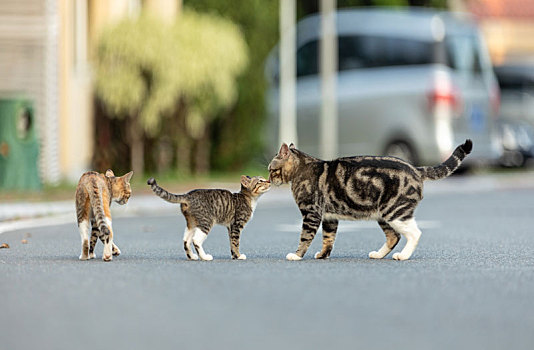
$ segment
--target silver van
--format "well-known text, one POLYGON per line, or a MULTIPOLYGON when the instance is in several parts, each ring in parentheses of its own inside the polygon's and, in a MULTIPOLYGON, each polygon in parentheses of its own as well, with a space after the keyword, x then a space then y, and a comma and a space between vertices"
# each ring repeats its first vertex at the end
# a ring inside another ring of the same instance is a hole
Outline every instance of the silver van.
MULTIPOLYGON (((387 154, 398 156, 416 164, 436 164, 447 158, 457 145, 470 138, 474 141, 474 150, 469 160, 494 161, 500 156, 502 148, 497 135, 496 121, 499 105, 499 89, 485 44, 474 22, 463 15, 424 9, 410 10, 372 9, 343 9, 337 12, 338 56, 337 96, 338 112, 338 156, 387 154)), ((319 155, 319 127, 321 108, 321 90, 318 59, 319 53, 320 15, 311 15, 297 23, 297 127, 299 148, 313 155, 319 155)), ((270 85, 267 102, 269 118, 267 125, 268 152, 275 152, 279 146, 278 133, 279 114, 278 51, 276 46, 267 59, 265 71, 270 85)))

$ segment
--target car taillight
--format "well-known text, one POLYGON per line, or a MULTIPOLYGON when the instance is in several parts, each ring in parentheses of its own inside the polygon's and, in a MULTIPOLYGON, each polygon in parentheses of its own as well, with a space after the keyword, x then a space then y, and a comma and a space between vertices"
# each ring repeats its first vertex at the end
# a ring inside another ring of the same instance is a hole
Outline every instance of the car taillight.
POLYGON ((428 94, 429 109, 434 110, 437 108, 449 108, 453 116, 459 116, 462 109, 462 102, 460 94, 458 90, 451 81, 450 77, 442 72, 438 72, 435 76, 431 89, 428 94))

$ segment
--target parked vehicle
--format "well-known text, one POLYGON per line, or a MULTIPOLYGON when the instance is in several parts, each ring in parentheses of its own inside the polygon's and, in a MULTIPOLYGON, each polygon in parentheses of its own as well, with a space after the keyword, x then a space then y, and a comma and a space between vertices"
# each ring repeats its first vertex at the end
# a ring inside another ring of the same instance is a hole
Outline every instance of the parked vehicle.
MULTIPOLYGON (((338 66, 337 89, 338 119, 338 144, 339 156, 363 154, 386 154, 398 156, 417 164, 436 164, 449 157, 455 146, 470 138, 474 141, 474 149, 469 161, 495 161, 500 155, 501 148, 497 136, 496 119, 498 115, 499 90, 485 44, 474 22, 464 15, 428 10, 351 9, 338 11, 336 18, 338 41, 338 66)), ((297 127, 299 148, 314 155, 319 155, 319 124, 321 109, 321 92, 318 55, 320 30, 320 15, 311 15, 297 23, 297 127)), ((269 120, 267 129, 269 152, 274 152, 278 146, 279 102, 278 74, 279 70, 278 51, 277 46, 269 56, 266 65, 266 75, 270 83, 268 98, 269 120)))
POLYGON ((502 139, 503 153, 500 160, 501 165, 509 167, 514 167, 523 166, 529 159, 534 158, 534 65, 525 63, 517 63, 515 64, 508 64, 499 66, 494 69, 500 86, 501 96, 500 121, 500 130, 502 139))

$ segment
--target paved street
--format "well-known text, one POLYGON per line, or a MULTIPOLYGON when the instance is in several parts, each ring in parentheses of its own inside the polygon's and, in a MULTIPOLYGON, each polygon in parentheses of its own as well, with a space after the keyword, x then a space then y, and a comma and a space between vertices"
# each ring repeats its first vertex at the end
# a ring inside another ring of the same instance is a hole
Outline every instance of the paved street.
POLYGON ((380 261, 367 259, 367 253, 382 246, 384 236, 375 222, 342 222, 331 260, 315 261, 312 256, 320 247, 320 232, 304 260, 299 262, 284 261, 285 255, 295 249, 298 242, 299 214, 285 187, 264 195, 242 237, 241 250, 249 258, 245 261, 231 261, 226 230, 218 226, 209 236, 203 247, 216 259, 211 262, 186 262, 181 241, 184 225, 183 216, 171 214, 172 205, 161 201, 146 215, 123 216, 114 220, 115 240, 124 253, 109 264, 101 261, 102 244, 97 249, 98 260, 79 262, 79 237, 74 221, 65 224, 0 233, 0 243, 8 243, 12 248, 0 250, 0 349, 208 349, 354 349, 375 348, 422 349, 531 349, 534 341, 534 243, 534 188, 517 183, 502 187, 477 187, 477 178, 456 178, 430 184, 416 215, 424 236, 410 261, 391 261, 391 255, 380 261), (29 244, 20 244, 25 237, 29 244))

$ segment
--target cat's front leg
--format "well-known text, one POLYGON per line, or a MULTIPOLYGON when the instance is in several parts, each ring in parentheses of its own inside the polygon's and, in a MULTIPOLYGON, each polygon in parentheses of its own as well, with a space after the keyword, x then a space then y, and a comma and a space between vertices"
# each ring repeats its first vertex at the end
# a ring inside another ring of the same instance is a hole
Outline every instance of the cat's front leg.
POLYGON ((122 253, 121 252, 118 246, 114 243, 112 243, 112 255, 114 256, 118 256, 122 253))
POLYGON ((300 209, 303 216, 303 221, 299 244, 296 253, 289 253, 285 258, 292 261, 301 260, 307 251, 314 237, 321 222, 321 212, 312 207, 305 209, 300 209))
POLYGON ((321 251, 315 254, 315 259, 325 259, 329 258, 335 241, 338 225, 338 220, 323 220, 322 224, 322 228, 323 242, 321 251))
POLYGON ((111 218, 106 216, 105 219, 106 224, 109 230, 109 234, 104 234, 103 236, 103 240, 104 246, 102 258, 103 261, 112 261, 113 233, 112 226, 112 222, 111 218))
POLYGON ((239 252, 239 247, 241 230, 243 229, 242 225, 234 224, 229 229, 230 246, 232 259, 245 260, 246 260, 246 255, 239 252))

